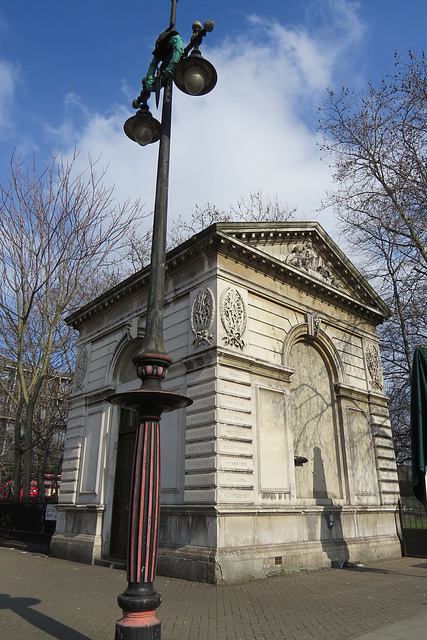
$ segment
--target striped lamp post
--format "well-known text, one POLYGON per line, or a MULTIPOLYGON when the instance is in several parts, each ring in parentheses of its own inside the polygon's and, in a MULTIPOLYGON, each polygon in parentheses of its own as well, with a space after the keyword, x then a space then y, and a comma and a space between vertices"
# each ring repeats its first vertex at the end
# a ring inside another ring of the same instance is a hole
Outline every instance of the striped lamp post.
POLYGON ((172 100, 172 82, 188 95, 205 95, 215 86, 217 77, 214 67, 200 55, 199 47, 205 34, 213 29, 213 21, 206 21, 203 27, 199 22, 193 23, 193 34, 188 46, 184 47, 181 37, 175 28, 177 0, 172 1, 169 27, 158 37, 152 59, 139 97, 132 102, 137 113, 126 121, 124 129, 127 136, 142 146, 159 141, 159 148, 148 298, 145 333, 142 348, 133 358, 141 385, 139 389, 114 395, 108 399, 114 404, 137 413, 138 422, 132 475, 127 555, 127 589, 117 598, 124 615, 116 624, 116 640, 161 640, 161 624, 155 615, 162 596, 154 589, 159 533, 160 488, 160 420, 163 413, 188 406, 192 401, 188 397, 162 390, 162 383, 173 360, 165 351, 163 332, 165 262, 172 100), (162 122, 153 119, 147 104, 150 94, 155 92, 157 105, 163 89, 162 122))

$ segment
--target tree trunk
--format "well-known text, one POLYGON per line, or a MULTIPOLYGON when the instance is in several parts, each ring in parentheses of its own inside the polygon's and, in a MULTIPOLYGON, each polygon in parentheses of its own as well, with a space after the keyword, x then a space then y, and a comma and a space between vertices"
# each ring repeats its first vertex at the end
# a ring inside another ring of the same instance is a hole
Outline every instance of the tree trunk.
POLYGON ((33 425, 34 403, 32 402, 27 405, 25 425, 25 450, 23 456, 23 502, 30 502, 30 488, 32 476, 32 455, 33 433, 33 425))
POLYGON ((21 428, 22 407, 19 407, 16 412, 15 416, 14 433, 14 465, 13 488, 13 498, 14 502, 19 502, 20 498, 21 479, 22 463, 22 451, 21 428))

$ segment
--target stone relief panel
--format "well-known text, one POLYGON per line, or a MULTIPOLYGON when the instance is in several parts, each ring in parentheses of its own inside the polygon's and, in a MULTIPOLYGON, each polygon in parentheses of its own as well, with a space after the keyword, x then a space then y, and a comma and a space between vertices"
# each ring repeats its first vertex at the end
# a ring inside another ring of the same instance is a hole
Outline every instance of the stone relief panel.
POLYGON ((86 346, 81 346, 78 350, 75 367, 73 383, 73 393, 79 392, 83 390, 88 366, 89 359, 89 355, 88 350, 86 346))
POLYGON ((349 485, 351 497, 351 503, 358 504, 378 504, 378 483, 376 471, 375 457, 372 439, 371 428, 368 414, 363 410, 353 407, 347 407, 346 410, 348 429, 346 441, 346 446, 349 463, 348 471, 349 479, 349 485))
POLYGON ((258 425, 259 433, 258 437, 260 480, 260 490, 267 494, 290 494, 289 462, 287 434, 285 423, 285 395, 281 392, 260 387, 258 391, 258 425))
POLYGON ((323 281, 332 286, 339 288, 343 288, 340 282, 335 276, 330 262, 324 262, 320 256, 316 252, 310 239, 305 241, 288 246, 286 252, 280 254, 280 258, 284 263, 306 272, 311 276, 323 281))
POLYGON ((365 346, 365 356, 367 368, 369 376, 369 380, 371 387, 380 391, 384 391, 384 387, 382 377, 382 371, 380 354, 378 348, 375 344, 371 343, 365 346))
POLYGON ((215 302, 214 295, 210 288, 206 287, 198 292, 193 302, 191 311, 190 322, 192 331, 195 337, 193 344, 194 348, 205 345, 211 345, 215 336, 210 333, 214 318, 215 302))
POLYGON ((222 293, 220 300, 220 316, 222 324, 225 330, 226 334, 223 338, 225 345, 229 346, 233 346, 243 350, 245 346, 243 335, 246 329, 247 323, 247 310, 242 296, 235 288, 227 287, 222 293))

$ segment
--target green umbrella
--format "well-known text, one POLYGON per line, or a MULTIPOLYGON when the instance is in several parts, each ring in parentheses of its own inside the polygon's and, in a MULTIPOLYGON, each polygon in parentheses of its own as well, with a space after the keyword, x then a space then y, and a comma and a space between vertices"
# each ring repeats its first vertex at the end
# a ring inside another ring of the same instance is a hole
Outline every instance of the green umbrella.
POLYGON ((411 430, 412 452, 412 482, 414 494, 423 504, 427 509, 426 498, 426 476, 427 454, 427 347, 415 347, 413 362, 411 396, 411 430))

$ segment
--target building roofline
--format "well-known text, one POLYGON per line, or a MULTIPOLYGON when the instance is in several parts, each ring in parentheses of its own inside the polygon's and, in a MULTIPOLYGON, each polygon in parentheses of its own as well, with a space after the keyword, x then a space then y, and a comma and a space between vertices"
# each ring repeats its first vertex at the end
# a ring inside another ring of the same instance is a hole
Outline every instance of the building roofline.
MULTIPOLYGON (((301 221, 267 223, 235 222, 214 223, 166 253, 166 270, 170 271, 196 253, 209 247, 222 247, 239 255, 241 259, 251 262, 257 262, 259 266, 269 267, 279 276, 295 280, 303 286, 322 291, 327 298, 331 298, 336 302, 340 300, 345 306, 364 314, 376 316, 380 323, 391 316, 391 311, 372 287, 318 222, 301 221), (263 251, 258 247, 248 247, 248 243, 275 241, 279 239, 300 238, 307 238, 316 236, 322 241, 329 254, 342 264, 347 274, 346 280, 355 283, 364 294, 366 302, 356 300, 344 292, 333 288, 319 281, 314 282, 310 277, 263 251)), ((71 314, 66 319, 67 324, 76 328, 87 319, 105 308, 118 302, 131 293, 148 285, 150 264, 141 270, 130 276, 71 314)))

